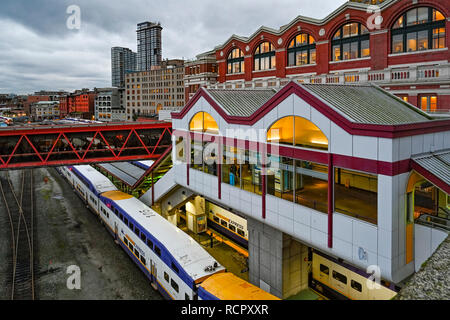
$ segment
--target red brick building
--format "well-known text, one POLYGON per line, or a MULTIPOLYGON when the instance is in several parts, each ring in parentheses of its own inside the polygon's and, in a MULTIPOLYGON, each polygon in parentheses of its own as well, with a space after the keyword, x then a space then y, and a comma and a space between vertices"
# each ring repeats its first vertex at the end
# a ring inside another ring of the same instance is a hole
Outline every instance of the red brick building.
POLYGON ((208 52, 197 55, 196 59, 185 63, 185 73, 184 77, 185 93, 185 102, 187 103, 190 99, 200 87, 205 87, 216 83, 218 76, 218 67, 215 55, 215 51, 208 52))
POLYGON ((224 88, 280 87, 292 80, 304 83, 358 83, 371 82, 382 87, 427 112, 440 112, 450 109, 450 71, 448 46, 450 39, 450 8, 448 0, 386 0, 384 1, 351 1, 344 4, 325 18, 321 20, 300 16, 277 30, 262 26, 249 37, 232 36, 223 44, 215 48, 216 59, 218 64, 218 84, 213 87, 224 88), (371 3, 378 3, 374 7, 371 3))
POLYGON ((61 117, 64 117, 68 115, 76 115, 86 119, 91 119, 94 114, 95 98, 97 93, 88 89, 81 89, 83 90, 78 90, 73 93, 61 96, 59 100, 60 104, 61 117))

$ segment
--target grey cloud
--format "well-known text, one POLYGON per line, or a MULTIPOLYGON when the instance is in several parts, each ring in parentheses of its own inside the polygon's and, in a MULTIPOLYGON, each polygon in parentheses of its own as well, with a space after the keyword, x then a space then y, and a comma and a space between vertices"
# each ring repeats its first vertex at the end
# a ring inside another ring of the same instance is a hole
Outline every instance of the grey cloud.
POLYGON ((143 21, 160 21, 163 27, 163 57, 168 58, 192 58, 199 53, 210 50, 226 41, 233 34, 249 36, 262 25, 277 29, 286 24, 299 15, 323 18, 347 0, 280 0, 276 1, 250 0, 233 0, 223 1, 201 0, 179 1, 131 0, 126 1, 112 0, 2 0, 0 15, 0 84, 0 92, 28 93, 42 89, 61 89, 72 90, 83 87, 110 86, 110 47, 115 46, 124 46, 136 50, 136 24, 143 21), (67 7, 74 4, 81 8, 81 29, 77 31, 66 29, 67 7))

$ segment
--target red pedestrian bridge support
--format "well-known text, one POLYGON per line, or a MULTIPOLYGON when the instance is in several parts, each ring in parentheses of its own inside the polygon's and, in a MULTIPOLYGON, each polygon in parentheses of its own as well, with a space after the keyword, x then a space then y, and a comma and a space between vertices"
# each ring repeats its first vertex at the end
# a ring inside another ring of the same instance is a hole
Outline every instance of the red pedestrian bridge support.
POLYGON ((0 169, 10 169, 32 167, 53 166, 136 160, 158 159, 171 145, 172 125, 167 122, 140 122, 136 123, 121 123, 103 124, 43 126, 17 127, 0 128, 0 169))

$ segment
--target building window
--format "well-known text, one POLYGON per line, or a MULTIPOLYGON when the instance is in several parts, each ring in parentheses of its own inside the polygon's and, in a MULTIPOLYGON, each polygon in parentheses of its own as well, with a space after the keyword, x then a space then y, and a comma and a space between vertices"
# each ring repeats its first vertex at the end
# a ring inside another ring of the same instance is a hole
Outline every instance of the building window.
POLYGON ((324 150, 328 150, 328 139, 317 126, 310 121, 304 118, 295 116, 289 116, 280 119, 273 124, 268 131, 267 140, 270 143, 274 143, 290 145, 301 147, 324 150))
POLYGON ((368 57, 370 56, 370 37, 368 29, 360 23, 351 23, 343 25, 334 35, 332 42, 332 61, 340 61, 368 57))
POLYGON ((274 156, 269 156, 270 164, 267 176, 267 193, 276 197, 305 206, 324 213, 328 213, 328 169, 327 165, 320 164, 307 161, 295 160, 289 158, 274 156))
POLYGON ((245 71, 244 62, 244 55, 243 53, 240 49, 236 48, 232 50, 228 56, 227 63, 227 72, 228 74, 241 73, 245 71))
POLYGON ((208 132, 209 133, 218 134, 219 130, 217 123, 211 115, 205 112, 198 112, 192 119, 190 123, 190 131, 208 132))
POLYGON ((429 95, 425 96, 421 96, 420 99, 420 106, 422 111, 428 112, 432 112, 436 111, 438 102, 437 100, 438 100, 436 95, 429 95))
POLYGON ((316 46, 315 41, 313 37, 307 34, 299 34, 291 41, 288 50, 288 66, 298 66, 310 64, 316 64, 316 46))
POLYGON ((275 68, 276 64, 275 56, 275 52, 274 48, 270 42, 262 42, 256 49, 254 55, 254 70, 257 71, 263 70, 267 70, 275 68))
POLYGON ((367 174, 339 168, 335 168, 334 193, 334 205, 335 211, 377 225, 378 183, 378 179, 376 175, 367 174))
POLYGON ((446 24, 444 15, 435 9, 428 7, 419 7, 405 12, 394 24, 392 28, 392 53, 397 53, 421 51, 431 49, 436 49, 445 48, 445 28, 446 24))

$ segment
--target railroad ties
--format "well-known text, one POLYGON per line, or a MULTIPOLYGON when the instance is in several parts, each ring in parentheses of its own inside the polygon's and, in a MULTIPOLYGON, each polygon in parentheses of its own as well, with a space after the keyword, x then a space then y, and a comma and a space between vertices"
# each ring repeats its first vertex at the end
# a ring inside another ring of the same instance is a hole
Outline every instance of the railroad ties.
POLYGON ((36 296, 35 291, 35 281, 34 277, 35 271, 35 249, 34 244, 36 235, 35 231, 34 200, 33 168, 20 171, 19 178, 20 181, 15 188, 10 176, 9 172, 1 173, 0 180, 0 197, 6 212, 2 213, 0 220, 7 220, 5 225, 9 225, 10 240, 9 239, 11 250, 9 256, 8 266, 9 274, 4 275, 10 279, 6 282, 9 287, 11 300, 34 300, 36 296))

